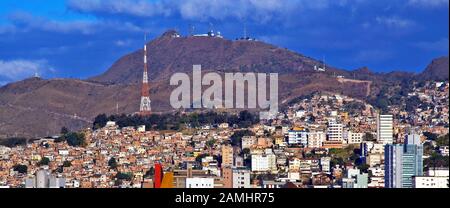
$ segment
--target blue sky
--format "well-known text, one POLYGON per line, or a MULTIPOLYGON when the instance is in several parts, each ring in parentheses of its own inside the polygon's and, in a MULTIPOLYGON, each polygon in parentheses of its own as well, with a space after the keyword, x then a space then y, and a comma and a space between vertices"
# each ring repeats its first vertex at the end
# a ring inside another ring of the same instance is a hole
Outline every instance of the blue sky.
POLYGON ((26 78, 37 72, 45 78, 63 77, 74 78, 85 78, 102 73, 118 58, 141 47, 143 43, 143 33, 148 32, 153 39, 168 29, 178 29, 183 35, 188 33, 189 25, 193 25, 198 33, 203 33, 212 25, 230 40, 242 36, 245 22, 251 36, 264 41, 319 59, 325 58, 327 63, 336 67, 351 70, 366 66, 375 71, 384 72, 396 70, 416 72, 423 70, 432 59, 441 56, 448 55, 449 42, 448 37, 449 0, 283 0, 137 0, 31 0, 27 1, 4 0, 0 2, 0 85, 26 78))

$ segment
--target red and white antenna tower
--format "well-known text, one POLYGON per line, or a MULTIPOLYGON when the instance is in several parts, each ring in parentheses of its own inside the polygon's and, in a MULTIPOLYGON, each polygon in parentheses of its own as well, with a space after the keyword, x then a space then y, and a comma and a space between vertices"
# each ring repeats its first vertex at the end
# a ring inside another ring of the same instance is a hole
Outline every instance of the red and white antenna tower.
POLYGON ((150 94, 149 89, 150 89, 149 85, 148 76, 148 71, 147 52, 147 35, 145 34, 144 40, 145 38, 144 53, 144 67, 143 78, 141 95, 140 112, 141 115, 147 115, 151 114, 151 105, 150 94))

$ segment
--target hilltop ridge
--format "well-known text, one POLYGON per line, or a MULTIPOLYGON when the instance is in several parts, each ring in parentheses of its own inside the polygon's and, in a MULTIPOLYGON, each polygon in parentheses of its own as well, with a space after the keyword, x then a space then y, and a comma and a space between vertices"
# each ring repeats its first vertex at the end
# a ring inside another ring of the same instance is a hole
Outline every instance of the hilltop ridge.
MULTIPOLYGON (((391 86, 400 81, 420 78, 425 79, 443 78, 447 69, 446 77, 448 81, 448 57, 435 60, 424 73, 431 76, 423 76, 406 73, 392 73, 384 74, 372 72, 367 68, 353 71, 349 71, 326 65, 326 72, 314 70, 316 66, 322 66, 321 62, 298 53, 263 42, 251 40, 229 40, 219 37, 180 37, 170 30, 159 37, 151 41, 147 45, 149 49, 150 92, 152 101, 152 110, 156 112, 170 112, 172 109, 169 102, 170 93, 174 87, 169 85, 170 76, 177 72, 192 73, 192 65, 201 64, 204 71, 213 71, 221 74, 227 72, 242 72, 279 73, 279 99, 281 105, 286 105, 291 100, 303 95, 321 91, 342 94, 364 100, 370 100, 377 96, 381 88, 391 86)), ((28 137, 52 135, 58 133, 63 125, 74 130, 92 126, 90 121, 99 114, 130 114, 139 110, 140 82, 142 78, 143 62, 143 49, 125 55, 114 63, 105 73, 85 80, 65 79, 56 79, 46 80, 38 78, 33 78, 9 84, 0 88, 0 138, 15 135, 28 137)))

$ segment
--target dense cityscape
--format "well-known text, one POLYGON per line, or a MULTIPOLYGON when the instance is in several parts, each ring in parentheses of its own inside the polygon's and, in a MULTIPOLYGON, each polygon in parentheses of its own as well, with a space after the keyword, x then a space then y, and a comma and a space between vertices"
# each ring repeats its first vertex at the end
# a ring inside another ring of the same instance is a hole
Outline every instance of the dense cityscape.
POLYGON ((75 133, 63 127, 59 136, 30 140, 22 144, 4 142, 0 149, 0 186, 6 188, 449 188, 449 107, 449 82, 429 81, 415 84, 404 96, 407 103, 398 102, 381 109, 361 100, 338 94, 319 92, 295 99, 272 120, 260 120, 252 113, 245 111, 235 115, 227 113, 212 113, 180 112, 176 115, 165 116, 149 115, 145 117, 134 115, 98 115, 92 127, 75 133))
MULTIPOLYGON (((135 200, 149 204, 160 203, 172 207, 192 207, 209 205, 279 207, 282 201, 291 205, 298 202, 297 196, 308 199, 301 191, 312 193, 322 200, 308 200, 315 204, 348 205, 348 198, 354 205, 359 198, 367 205, 367 196, 380 199, 376 194, 365 194, 363 189, 380 193, 377 189, 441 189, 417 200, 399 200, 401 204, 436 201, 441 198, 434 193, 450 190, 449 149, 449 113, 448 0, 353 1, 253 0, 225 1, 185 0, 95 0, 29 1, 25 3, 9 0, 1 0, 0 5, 0 160, 0 190, 53 189, 113 189, 104 201, 96 194, 76 200, 50 195, 55 199, 86 204, 84 199, 92 197, 104 206, 105 201, 132 207, 135 200), (132 190, 134 200, 113 200, 113 192, 132 190), (313 190, 337 190, 347 196, 315 194, 313 190), (365 195, 361 197, 347 193, 350 188, 365 195), (144 200, 134 194, 136 190, 144 192, 144 200), (294 198, 285 193, 295 189, 294 198)), ((26 198, 33 203, 41 199, 26 198)))

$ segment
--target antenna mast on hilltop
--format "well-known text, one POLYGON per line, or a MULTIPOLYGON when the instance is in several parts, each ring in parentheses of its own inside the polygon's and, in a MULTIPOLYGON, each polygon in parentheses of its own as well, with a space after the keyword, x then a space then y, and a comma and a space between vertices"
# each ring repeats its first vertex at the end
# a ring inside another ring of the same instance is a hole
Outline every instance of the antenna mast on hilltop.
POLYGON ((244 39, 248 39, 248 38, 247 23, 245 17, 244 20, 244 39))
POLYGON ((323 60, 322 58, 323 64, 323 70, 326 71, 325 57, 323 54, 323 60))
POLYGON ((195 28, 196 27, 191 24, 189 24, 189 36, 193 36, 194 34, 195 28))
POLYGON ((144 68, 142 85, 141 94, 140 113, 142 115, 147 115, 151 114, 151 104, 149 88, 148 75, 148 71, 147 52, 147 33, 145 33, 144 40, 145 40, 144 47, 144 68))
POLYGON ((209 31, 212 32, 213 32, 214 28, 213 23, 210 22, 209 25, 209 31))

